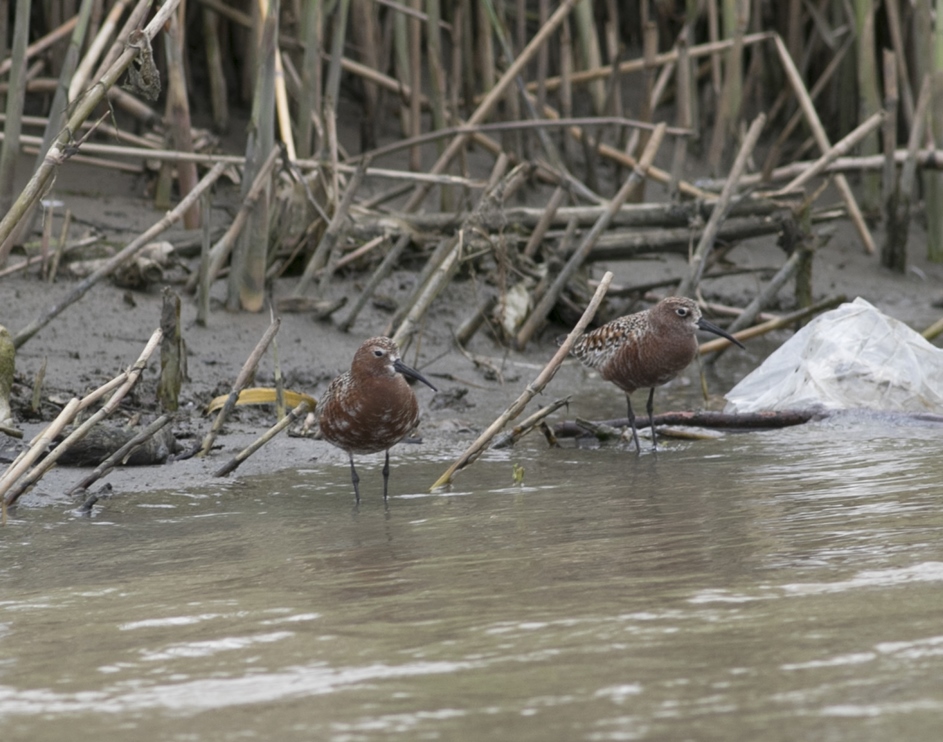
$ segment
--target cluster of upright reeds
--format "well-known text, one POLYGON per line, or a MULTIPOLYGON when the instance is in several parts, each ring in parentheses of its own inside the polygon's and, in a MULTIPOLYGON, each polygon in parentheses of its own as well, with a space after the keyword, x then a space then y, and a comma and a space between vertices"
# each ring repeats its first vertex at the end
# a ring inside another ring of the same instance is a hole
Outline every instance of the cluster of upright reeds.
MULTIPOLYGON (((667 250, 689 253, 689 267, 674 283, 690 294, 712 273, 714 244, 775 232, 796 257, 784 267, 807 305, 815 222, 836 216, 851 219, 866 251, 877 252, 868 217, 885 220, 882 262, 902 271, 913 202, 925 198, 930 255, 943 261, 943 188, 935 146, 943 142, 943 23, 931 0, 755 3, 748 0, 689 0, 673 4, 532 0, 242 0, 167 0, 155 10, 149 0, 65 0, 34 7, 30 0, 16 0, 12 28, 0 12, 0 51, 6 112, 0 174, 0 263, 14 245, 30 240, 42 198, 53 188, 56 170, 68 159, 132 170, 160 160, 155 199, 169 209, 175 188, 191 201, 171 213, 193 228, 201 222, 198 198, 227 164, 242 167, 243 207, 204 256, 197 288, 201 293, 228 268, 229 307, 261 310, 267 282, 288 270, 300 271, 294 298, 325 288, 337 271, 351 265, 372 273, 338 324, 349 329, 380 282, 409 254, 422 257, 417 286, 387 329, 403 344, 418 330, 433 301, 466 264, 492 272, 498 295, 485 296, 459 330, 464 340, 486 319, 512 344, 528 343, 586 263, 667 250), (250 111, 242 155, 201 152, 191 118, 194 109, 219 131, 234 129, 238 108, 250 111), (37 153, 34 173, 22 193, 13 193, 13 166, 20 148, 37 153), (819 205, 823 180, 833 183, 841 202, 836 209, 819 205), (524 186, 542 208, 526 210, 511 200, 524 186), (127 134, 131 117, 158 137, 127 134), (861 186, 853 192, 845 173, 858 175, 861 186), (217 164, 201 181, 198 169, 217 164)), ((133 257, 137 241, 116 262, 133 257)))

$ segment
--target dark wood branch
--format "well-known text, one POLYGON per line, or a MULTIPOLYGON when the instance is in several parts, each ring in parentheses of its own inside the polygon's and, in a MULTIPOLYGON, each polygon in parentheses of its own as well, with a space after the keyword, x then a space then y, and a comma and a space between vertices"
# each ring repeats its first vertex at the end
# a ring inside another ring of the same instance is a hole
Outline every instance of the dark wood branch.
MULTIPOLYGON (((654 425, 694 426, 714 428, 751 430, 760 429, 773 429, 803 424, 815 418, 824 417, 830 413, 814 410, 796 410, 792 411, 752 413, 727 413, 715 411, 686 411, 662 413, 654 416, 654 425)), ((555 425, 553 431, 557 437, 577 437, 587 435, 587 429, 575 421, 565 421, 555 425)), ((613 420, 601 421, 594 424, 615 428, 627 427, 629 423, 627 418, 618 418, 613 420)), ((641 429, 651 425, 647 417, 636 417, 636 426, 641 429)))

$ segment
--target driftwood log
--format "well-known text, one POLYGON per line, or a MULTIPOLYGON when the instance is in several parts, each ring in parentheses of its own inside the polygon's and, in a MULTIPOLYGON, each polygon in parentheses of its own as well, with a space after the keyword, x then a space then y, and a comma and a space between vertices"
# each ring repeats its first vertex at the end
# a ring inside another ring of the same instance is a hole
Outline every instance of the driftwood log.
MULTIPOLYGON (((86 467, 99 465, 124 446, 139 436, 141 430, 124 427, 102 426, 93 429, 80 441, 75 444, 59 457, 58 464, 62 466, 86 467)), ((165 463, 170 455, 177 451, 177 444, 171 427, 163 427, 145 441, 124 460, 119 463, 126 466, 145 466, 165 463)))
MULTIPOLYGON (((659 426, 691 426, 738 431, 784 428, 807 423, 837 414, 835 410, 808 409, 802 410, 775 411, 754 413, 726 413, 718 411, 684 411, 663 413, 654 415, 654 425, 659 426)), ((592 428, 609 429, 628 427, 628 418, 617 418, 611 420, 591 422, 587 425, 576 421, 564 421, 556 424, 551 431, 558 438, 595 437, 592 428)), ((875 411, 874 415, 900 416, 915 421, 943 424, 943 415, 928 413, 900 413, 875 411)), ((635 422, 639 429, 648 428, 651 424, 649 417, 637 417, 635 422)))
MULTIPOLYGON (((819 411, 807 410, 736 414, 713 411, 675 412, 662 413, 654 416, 654 425, 694 426, 734 430, 774 429, 803 424, 826 414, 819 411)), ((555 425, 552 431, 557 438, 568 438, 594 435, 585 426, 575 421, 565 421, 555 425)), ((628 418, 618 418, 610 420, 594 422, 593 425, 612 428, 622 428, 629 425, 628 418)), ((636 417, 636 426, 640 429, 648 427, 652 424, 648 417, 636 417)))

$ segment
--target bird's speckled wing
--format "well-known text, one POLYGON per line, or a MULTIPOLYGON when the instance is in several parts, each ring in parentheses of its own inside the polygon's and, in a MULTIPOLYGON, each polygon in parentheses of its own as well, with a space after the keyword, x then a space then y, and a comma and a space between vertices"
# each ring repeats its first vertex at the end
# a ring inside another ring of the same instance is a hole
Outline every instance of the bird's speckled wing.
POLYGON ((583 335, 572 348, 571 353, 585 365, 591 368, 599 368, 607 364, 624 344, 625 338, 634 332, 633 314, 610 321, 605 325, 583 335))

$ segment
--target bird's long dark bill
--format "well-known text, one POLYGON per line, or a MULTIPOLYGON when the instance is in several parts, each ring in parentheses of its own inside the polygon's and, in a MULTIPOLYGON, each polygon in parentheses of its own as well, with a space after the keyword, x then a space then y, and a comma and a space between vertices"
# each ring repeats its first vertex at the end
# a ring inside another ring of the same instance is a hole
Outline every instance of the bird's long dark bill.
POLYGON ((744 348, 743 344, 733 336, 714 324, 702 318, 697 321, 698 328, 702 330, 708 331, 729 340, 738 346, 744 348))
POLYGON ((423 383, 429 387, 434 391, 438 391, 436 387, 430 382, 419 372, 403 363, 401 360, 398 359, 393 362, 394 369, 399 373, 417 380, 423 383))

